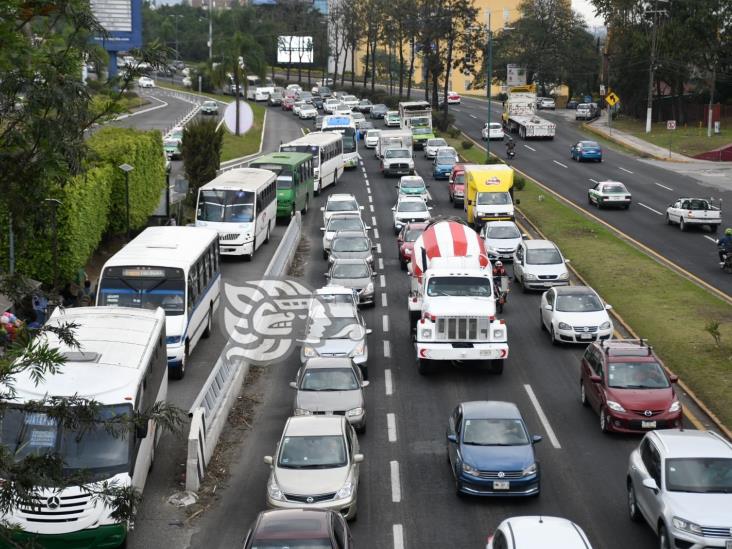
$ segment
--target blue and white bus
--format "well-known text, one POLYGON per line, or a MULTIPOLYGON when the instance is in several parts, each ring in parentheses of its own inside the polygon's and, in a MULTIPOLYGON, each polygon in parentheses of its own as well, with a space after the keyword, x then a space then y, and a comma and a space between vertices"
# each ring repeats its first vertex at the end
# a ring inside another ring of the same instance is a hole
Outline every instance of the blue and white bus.
POLYGON ((188 358, 200 339, 210 336, 220 301, 220 289, 221 281, 218 231, 200 227, 149 227, 108 260, 103 268, 98 287, 96 305, 101 306, 114 306, 153 309, 162 307, 166 314, 167 360, 170 379, 183 379, 188 358))
POLYGON ((328 115, 323 118, 321 132, 336 131, 342 135, 343 147, 343 157, 345 167, 354 168, 358 166, 358 143, 356 125, 352 117, 347 115, 328 115))

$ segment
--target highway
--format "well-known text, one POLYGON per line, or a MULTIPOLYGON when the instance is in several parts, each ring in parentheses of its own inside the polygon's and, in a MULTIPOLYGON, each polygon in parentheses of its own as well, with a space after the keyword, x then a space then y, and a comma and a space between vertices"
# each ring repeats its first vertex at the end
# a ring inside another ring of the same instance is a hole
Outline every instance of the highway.
MULTIPOLYGON (((484 548, 487 535, 506 517, 527 514, 559 515, 574 520, 585 529, 595 549, 649 549, 658 545, 648 526, 631 523, 626 513, 625 476, 628 455, 640 438, 601 434, 597 415, 582 407, 579 400, 579 348, 552 347, 538 320, 540 294, 511 293, 504 315, 509 329, 510 356, 502 376, 446 365, 441 372, 425 377, 417 374, 406 305, 408 277, 399 267, 391 211, 396 198, 395 179, 383 179, 371 151, 361 150, 363 165, 344 174, 339 184, 317 199, 321 204, 331 192, 351 192, 365 208, 365 221, 374 227, 372 238, 378 246, 376 264, 379 274, 375 307, 363 311, 372 333, 368 338, 370 387, 366 388, 368 431, 359 437, 365 461, 361 469, 358 520, 351 525, 357 548, 484 548), (542 473, 542 495, 527 500, 458 498, 447 462, 445 432, 448 415, 460 401, 491 399, 514 401, 520 408, 532 433, 545 437, 537 447, 542 473)), ((263 391, 252 425, 233 450, 228 483, 217 490, 215 503, 190 524, 170 525, 157 520, 155 535, 138 542, 139 531, 133 532, 133 547, 149 547, 180 530, 191 531, 190 548, 238 548, 250 524, 264 505, 268 467, 261 458, 272 453, 291 412, 294 394, 289 385, 299 366, 298 354, 265 369, 261 383, 263 391)), ((321 258, 321 219, 316 207, 304 219, 304 238, 311 251, 301 266, 304 282, 315 288, 325 285, 326 262, 321 258)), ((435 215, 461 215, 448 203, 446 183, 431 181, 429 164, 417 153, 417 169, 431 185, 435 215)), ((293 115, 270 108, 268 124, 290 124, 293 115)), ((155 514, 151 507, 164 505, 159 498, 151 503, 148 494, 143 511, 155 514)), ((147 521, 144 513, 138 523, 147 521)))
MULTIPOLYGON (((595 139, 590 133, 581 129, 580 123, 567 118, 565 113, 542 110, 538 115, 558 124, 554 140, 521 140, 515 135, 516 155, 513 165, 584 209, 728 295, 732 295, 732 278, 719 268, 715 242, 716 236, 696 227, 683 234, 677 226, 667 226, 664 217, 667 206, 679 197, 708 197, 723 198, 723 204, 732 204, 732 189, 724 178, 706 178, 680 174, 624 152, 615 147, 603 146, 603 163, 577 163, 570 158, 570 146, 582 139, 595 139), (633 195, 633 204, 629 210, 599 210, 587 203, 587 191, 596 181, 615 180, 623 182, 633 195)), ((451 105, 450 110, 456 117, 456 126, 477 141, 481 140, 481 131, 487 119, 487 101, 463 97, 461 105, 451 105)), ((506 147, 502 142, 493 141, 490 150, 505 160, 506 147)), ((500 122, 501 102, 493 102, 492 121, 500 122)), ((723 227, 732 225, 728 216, 723 227)), ((603 250, 596 250, 600 258, 603 250)))

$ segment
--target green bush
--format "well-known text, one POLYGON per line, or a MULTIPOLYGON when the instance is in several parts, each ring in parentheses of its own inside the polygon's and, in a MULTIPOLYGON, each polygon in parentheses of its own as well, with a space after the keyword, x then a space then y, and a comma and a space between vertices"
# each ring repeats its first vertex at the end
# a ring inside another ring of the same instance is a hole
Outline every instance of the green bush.
POLYGON ((461 143, 462 148, 465 150, 471 149, 473 146, 474 145, 472 141, 467 140, 463 140, 461 143))
POLYGON ((515 175, 514 178, 514 189, 520 191, 524 189, 526 185, 526 181, 525 178, 519 175, 515 175))

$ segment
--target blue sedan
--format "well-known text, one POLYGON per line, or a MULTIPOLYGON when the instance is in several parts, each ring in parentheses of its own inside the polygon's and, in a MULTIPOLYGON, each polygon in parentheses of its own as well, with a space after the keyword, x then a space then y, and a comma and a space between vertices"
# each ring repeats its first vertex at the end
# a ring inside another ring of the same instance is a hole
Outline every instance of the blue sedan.
POLYGON ((536 496, 540 490, 540 469, 534 453, 534 445, 543 439, 539 435, 529 435, 518 407, 514 403, 497 401, 474 401, 462 403, 455 408, 448 421, 447 436, 447 449, 448 459, 454 477, 456 493, 484 496, 536 496))
POLYGON ((572 159, 579 162, 585 160, 591 160, 599 162, 602 162, 602 150, 599 144, 593 141, 579 141, 572 146, 570 150, 572 159))

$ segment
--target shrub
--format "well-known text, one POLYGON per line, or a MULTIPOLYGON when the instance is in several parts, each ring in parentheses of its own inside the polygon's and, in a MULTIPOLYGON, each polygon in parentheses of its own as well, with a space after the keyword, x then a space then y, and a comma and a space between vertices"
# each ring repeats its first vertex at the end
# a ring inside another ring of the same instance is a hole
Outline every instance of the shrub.
POLYGON ((472 148, 474 144, 473 143, 472 141, 467 140, 463 140, 461 143, 461 145, 464 150, 468 150, 472 148))
POLYGON ((514 188, 519 191, 523 190, 525 188, 526 182, 525 178, 519 175, 515 175, 514 180, 514 188))
POLYGON ((458 129, 454 127, 449 127, 447 130, 448 135, 452 138, 455 139, 459 138, 461 135, 461 131, 458 129))

